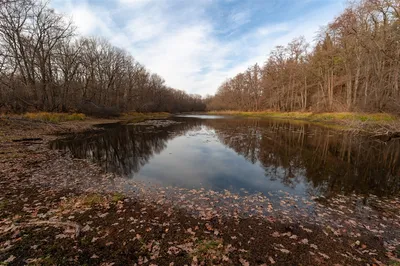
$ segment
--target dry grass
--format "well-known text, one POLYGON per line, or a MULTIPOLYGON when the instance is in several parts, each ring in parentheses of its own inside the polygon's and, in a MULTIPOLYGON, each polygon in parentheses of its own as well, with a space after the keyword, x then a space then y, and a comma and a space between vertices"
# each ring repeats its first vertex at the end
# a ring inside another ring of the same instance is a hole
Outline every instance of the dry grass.
POLYGON ((79 113, 74 113, 70 114, 66 113, 56 113, 42 112, 39 112, 35 113, 27 113, 23 115, 24 118, 32 120, 37 120, 56 123, 68 121, 76 121, 85 120, 86 118, 87 117, 83 114, 79 113))
POLYGON ((400 133, 400 120, 394 115, 383 113, 360 113, 342 112, 322 113, 300 112, 275 112, 271 111, 255 112, 224 111, 218 111, 216 112, 209 112, 209 114, 230 115, 246 117, 267 118, 286 119, 290 119, 293 121, 308 121, 321 126, 339 130, 346 130, 356 132, 363 132, 374 135, 392 136, 400 133))
MULTIPOLYGON (((56 123, 70 121, 74 121, 93 120, 81 113, 61 113, 39 112, 30 112, 23 115, 1 115, 0 113, 0 118, 14 117, 18 118, 22 118, 35 121, 43 121, 47 122, 56 123)), ((125 113, 118 119, 125 120, 131 122, 135 122, 142 121, 147 119, 156 118, 165 118, 171 115, 165 112, 144 113, 134 112, 128 112, 130 113, 125 113)), ((108 121, 107 119, 103 119, 104 121, 108 121)), ((99 120, 98 118, 94 120, 99 120)))
POLYGON ((312 121, 322 122, 326 122, 333 121, 331 122, 344 121, 350 121, 373 122, 390 122, 398 120, 396 116, 384 113, 353 113, 349 112, 331 113, 322 113, 300 112, 273 112, 269 111, 261 112, 250 112, 228 111, 219 111, 215 112, 208 112, 211 114, 233 115, 251 117, 266 117, 275 118, 294 119, 312 121))
POLYGON ((126 198, 125 195, 119 192, 116 192, 112 195, 111 200, 114 203, 118 203, 116 202, 121 201, 125 199, 126 198))
POLYGON ((108 200, 106 196, 100 194, 94 193, 90 193, 90 194, 73 197, 66 199, 67 200, 61 202, 60 206, 60 210, 61 212, 65 210, 76 209, 83 209, 92 208, 95 206, 108 206, 108 200))

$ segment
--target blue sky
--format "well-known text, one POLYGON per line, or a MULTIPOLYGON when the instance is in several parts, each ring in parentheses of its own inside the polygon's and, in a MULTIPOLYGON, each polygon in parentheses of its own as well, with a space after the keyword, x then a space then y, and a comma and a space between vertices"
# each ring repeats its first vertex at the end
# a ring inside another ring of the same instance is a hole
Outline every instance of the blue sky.
POLYGON ((342 12, 346 5, 346 0, 102 0, 53 0, 50 6, 72 18, 80 34, 87 36, 100 36, 109 40, 112 44, 128 51, 151 71, 160 74, 169 86, 202 95, 214 94, 218 87, 226 78, 231 77, 255 63, 263 64, 271 50, 278 45, 285 45, 295 37, 302 36, 312 43, 320 27, 325 25, 342 12))

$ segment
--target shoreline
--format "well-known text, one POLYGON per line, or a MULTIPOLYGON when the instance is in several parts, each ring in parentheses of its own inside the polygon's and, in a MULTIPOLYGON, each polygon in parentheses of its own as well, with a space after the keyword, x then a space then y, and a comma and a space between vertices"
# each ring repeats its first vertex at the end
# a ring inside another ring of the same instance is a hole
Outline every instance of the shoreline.
POLYGON ((283 112, 261 111, 253 112, 231 111, 208 111, 207 114, 216 115, 227 115, 245 117, 268 118, 275 118, 286 119, 301 120, 313 122, 324 122, 339 123, 347 121, 366 122, 371 123, 394 122, 398 122, 398 118, 394 115, 383 113, 368 113, 346 112, 324 112, 320 113, 304 112, 283 112))
MULTIPOLYGON (((72 265, 111 263, 116 265, 151 264, 156 265, 185 264, 200 265, 202 261, 207 264, 236 265, 291 265, 301 263, 311 265, 331 265, 335 263, 357 265, 368 263, 385 264, 395 261, 395 250, 388 254, 396 242, 384 245, 386 240, 396 241, 389 235, 399 229, 398 218, 400 206, 399 200, 377 201, 378 211, 372 210, 370 216, 386 226, 393 225, 391 230, 369 221, 370 230, 363 229, 363 221, 351 216, 354 223, 342 224, 340 211, 350 215, 358 207, 350 205, 336 208, 344 199, 333 199, 329 204, 340 212, 326 213, 320 212, 321 221, 312 223, 307 218, 295 220, 272 208, 267 216, 252 214, 243 216, 233 210, 231 215, 226 209, 221 211, 211 202, 220 202, 224 197, 232 201, 237 196, 199 191, 193 192, 194 198, 205 198, 205 202, 198 202, 188 197, 179 201, 182 196, 187 196, 190 191, 178 192, 174 198, 168 198, 165 190, 154 188, 155 194, 136 183, 137 189, 130 194, 122 190, 125 180, 105 172, 97 165, 86 160, 72 158, 69 154, 49 149, 48 143, 57 138, 54 133, 75 133, 91 129, 98 123, 117 122, 117 120, 100 120, 92 119, 51 124, 0 119, 0 136, 4 136, 0 142, 0 189, 6 192, 0 199, 0 252, 0 261, 13 265, 28 263, 35 265, 67 264, 72 265), (330 222, 334 216, 337 224, 324 224, 323 215, 328 215, 330 222), (15 142, 11 140, 38 137, 43 140, 15 142), (379 219, 374 215, 384 216, 386 221, 379 219), (339 246, 335 251, 331 249, 332 245, 339 246), (385 210, 390 206, 394 210, 385 210), (383 229, 384 234, 378 232, 383 229)), ((251 204, 255 197, 244 203, 244 208, 252 208, 257 213, 262 202, 251 204)), ((264 209, 271 208, 267 202, 264 209)))
POLYGON ((364 133, 376 136, 384 141, 387 141, 391 139, 400 137, 400 120, 396 115, 384 113, 368 113, 346 112, 326 112, 322 113, 302 112, 278 112, 266 111, 252 112, 230 111, 210 111, 206 114, 215 115, 226 115, 251 118, 258 118, 279 119, 297 121, 302 121, 339 130, 343 130, 352 131, 356 133, 364 133))

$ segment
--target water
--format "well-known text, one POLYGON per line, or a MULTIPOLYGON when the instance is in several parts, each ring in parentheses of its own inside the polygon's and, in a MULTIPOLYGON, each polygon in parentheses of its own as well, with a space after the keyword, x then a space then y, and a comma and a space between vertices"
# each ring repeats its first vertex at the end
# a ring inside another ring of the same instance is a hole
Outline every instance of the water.
POLYGON ((400 192, 400 141, 384 143, 367 136, 359 136, 301 122, 260 119, 242 119, 230 117, 210 116, 178 116, 169 119, 177 123, 162 127, 143 125, 136 126, 128 125, 106 125, 104 132, 89 132, 69 138, 57 140, 51 144, 53 148, 68 150, 77 158, 87 158, 98 163, 107 171, 116 173, 129 178, 163 186, 172 186, 188 188, 203 188, 218 191, 228 190, 237 193, 264 193, 282 191, 295 195, 322 195, 329 196, 333 194, 373 194, 379 196, 394 196, 400 192))

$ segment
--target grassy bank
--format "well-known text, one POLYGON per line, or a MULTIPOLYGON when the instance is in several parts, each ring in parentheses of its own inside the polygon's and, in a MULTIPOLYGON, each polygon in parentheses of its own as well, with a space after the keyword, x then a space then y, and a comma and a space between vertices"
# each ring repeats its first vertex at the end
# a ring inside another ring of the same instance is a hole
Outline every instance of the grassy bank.
POLYGON ((286 119, 294 121, 304 121, 311 122, 314 124, 338 130, 347 130, 355 132, 360 132, 377 136, 382 137, 387 140, 400 136, 400 121, 398 117, 394 115, 385 113, 367 113, 345 112, 316 113, 308 112, 275 112, 271 111, 253 112, 227 111, 212 111, 207 114, 218 115, 228 115, 242 117, 265 118, 282 119, 286 119))
POLYGON ((229 115, 249 117, 261 117, 270 118, 291 119, 302 120, 316 122, 341 122, 345 121, 350 122, 393 122, 398 120, 396 116, 390 114, 382 113, 353 113, 349 112, 331 113, 322 113, 300 112, 273 112, 269 111, 257 112, 251 112, 229 111, 213 111, 208 114, 229 115))
POLYGON ((73 114, 68 113, 38 112, 33 112, 31 113, 27 113, 22 116, 24 118, 32 120, 36 120, 50 122, 58 123, 59 122, 72 121, 76 121, 85 120, 86 118, 85 114, 79 113, 71 113, 73 114))
POLYGON ((87 118, 84 114, 80 113, 66 113, 46 112, 27 112, 29 113, 21 114, 0 114, 0 119, 10 119, 8 118, 15 119, 23 119, 29 121, 38 121, 54 123, 64 122, 71 121, 82 121, 87 119, 87 118))
MULTIPOLYGON (((46 112, 30 112, 20 115, 14 114, 4 115, 0 114, 0 118, 17 118, 29 120, 34 121, 40 121, 44 122, 57 123, 71 121, 78 121, 98 119, 99 118, 89 117, 84 114, 80 113, 68 113, 46 112)), ((160 118, 166 118, 171 114, 164 112, 145 113, 133 112, 127 112, 129 113, 124 113, 119 117, 111 118, 111 120, 121 120, 131 122, 139 122, 147 119, 160 118)))

